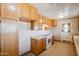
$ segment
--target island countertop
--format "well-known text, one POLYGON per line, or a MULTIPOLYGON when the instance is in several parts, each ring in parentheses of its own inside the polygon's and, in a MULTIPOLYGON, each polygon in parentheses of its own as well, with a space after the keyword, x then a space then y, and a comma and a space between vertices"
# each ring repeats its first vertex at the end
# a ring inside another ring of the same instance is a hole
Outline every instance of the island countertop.
POLYGON ((34 37, 30 37, 38 40, 39 40, 47 37, 43 36, 32 36, 34 37))

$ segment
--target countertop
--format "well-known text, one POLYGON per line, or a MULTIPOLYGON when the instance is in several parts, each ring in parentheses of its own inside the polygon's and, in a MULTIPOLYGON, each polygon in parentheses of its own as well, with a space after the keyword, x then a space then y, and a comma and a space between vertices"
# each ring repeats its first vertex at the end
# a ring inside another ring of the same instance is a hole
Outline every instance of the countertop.
POLYGON ((76 48, 78 56, 79 56, 79 35, 74 35, 74 41, 76 48))
POLYGON ((39 40, 47 37, 43 36, 32 36, 34 37, 30 37, 38 40, 39 40))
POLYGON ((32 36, 30 37, 38 40, 49 37, 52 37, 54 35, 38 35, 40 36, 36 35, 38 36, 32 36))
POLYGON ((31 38, 37 39, 37 40, 41 39, 46 38, 49 36, 53 37, 52 36, 52 31, 50 30, 36 30, 38 31, 33 30, 35 31, 30 31, 30 34, 31 38))

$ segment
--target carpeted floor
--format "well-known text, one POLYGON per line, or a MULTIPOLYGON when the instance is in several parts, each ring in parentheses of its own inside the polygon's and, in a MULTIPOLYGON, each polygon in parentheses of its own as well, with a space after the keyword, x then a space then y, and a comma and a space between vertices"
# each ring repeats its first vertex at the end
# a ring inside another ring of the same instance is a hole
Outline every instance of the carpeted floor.
MULTIPOLYGON (((76 52, 73 45, 69 43, 64 42, 60 42, 56 41, 55 42, 52 46, 53 47, 51 47, 40 54, 39 56, 75 56, 76 54, 76 52)), ((29 54, 25 54, 25 56, 36 56, 31 52, 27 53, 29 54)))

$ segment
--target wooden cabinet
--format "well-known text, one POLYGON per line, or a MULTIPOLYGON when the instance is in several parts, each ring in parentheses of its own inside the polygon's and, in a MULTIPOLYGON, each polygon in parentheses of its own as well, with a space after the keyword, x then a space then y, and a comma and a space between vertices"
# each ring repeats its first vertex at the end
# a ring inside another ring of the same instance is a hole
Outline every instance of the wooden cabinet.
POLYGON ((20 13, 19 8, 19 4, 13 3, 15 4, 11 3, 2 3, 1 6, 1 11, 0 9, 1 13, 0 11, 1 15, 0 16, 4 18, 12 19, 17 20, 19 19, 19 11, 20 13))
POLYGON ((34 26, 36 29, 34 30, 41 30, 42 28, 43 20, 43 16, 39 14, 37 17, 37 20, 35 20, 34 25, 34 26))
POLYGON ((31 20, 37 20, 38 16, 37 9, 32 6, 30 6, 31 10, 31 20))
POLYGON ((1 31, 2 33, 1 26, 1 20, 0 23, 0 56, 1 54, 1 31))
POLYGON ((32 20, 30 21, 31 25, 31 30, 34 30, 35 25, 35 21, 32 20))
POLYGON ((44 15, 42 19, 44 25, 45 23, 46 25, 46 17, 44 15))
POLYGON ((46 50, 46 40, 43 39, 42 42, 42 49, 43 51, 46 50))
POLYGON ((17 22, 13 20, 2 20, 1 25, 2 23, 2 27, 1 40, 1 55, 4 56, 17 56, 18 54, 18 50, 19 52, 18 47, 18 40, 17 27, 17 22))
POLYGON ((77 21, 78 29, 79 31, 79 16, 77 16, 77 21))
POLYGON ((30 9, 30 5, 26 3, 21 3, 23 4, 20 4, 19 8, 20 6, 20 17, 26 18, 26 20, 29 20, 31 16, 30 14, 31 10, 30 9))
POLYGON ((41 26, 42 26, 43 20, 43 16, 42 15, 38 15, 38 25, 41 26))
POLYGON ((52 26, 57 26, 57 20, 52 20, 52 26))
POLYGON ((46 43, 45 39, 37 39, 39 40, 35 39, 32 38, 31 43, 31 49, 34 54, 38 55, 43 51, 46 49, 46 43))
POLYGON ((46 22, 50 28, 51 27, 52 27, 57 25, 57 21, 55 20, 50 19, 46 18, 46 22))

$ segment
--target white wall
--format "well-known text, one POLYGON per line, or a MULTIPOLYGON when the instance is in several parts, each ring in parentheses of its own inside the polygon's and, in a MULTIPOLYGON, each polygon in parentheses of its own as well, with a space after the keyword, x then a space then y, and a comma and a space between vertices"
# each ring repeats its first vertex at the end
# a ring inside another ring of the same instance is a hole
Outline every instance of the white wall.
POLYGON ((68 19, 66 20, 58 20, 57 27, 53 28, 53 32, 55 36, 56 34, 57 40, 64 40, 71 41, 72 37, 72 34, 79 33, 78 31, 77 20, 75 19, 68 19), (64 23, 70 23, 71 25, 70 24, 71 28, 71 32, 70 33, 62 32, 62 24, 66 24, 64 23))

